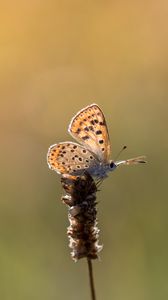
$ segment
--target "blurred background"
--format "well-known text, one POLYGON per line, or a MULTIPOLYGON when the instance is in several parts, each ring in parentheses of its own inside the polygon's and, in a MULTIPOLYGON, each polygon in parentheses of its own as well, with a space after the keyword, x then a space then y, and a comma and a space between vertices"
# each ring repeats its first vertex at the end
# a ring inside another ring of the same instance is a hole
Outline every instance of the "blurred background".
POLYGON ((1 27, 0 32, 0 99, 1 103, 0 116, 1 148, 0 164, 1 168, 0 229, 0 299, 7 300, 86 299, 90 299, 86 260, 75 263, 71 260, 66 233, 68 223, 66 206, 61 203, 62 190, 59 176, 47 168, 46 155, 49 146, 60 141, 72 140, 67 131, 70 120, 77 111, 94 102, 102 108, 107 120, 112 146, 112 157, 115 157, 123 145, 129 146, 121 155, 121 159, 142 155, 147 155, 148 165, 124 167, 111 174, 104 182, 98 195, 98 213, 100 233, 100 242, 105 246, 100 254, 100 260, 94 261, 95 282, 97 291, 97 299, 116 300, 142 300, 168 299, 168 254, 167 179, 168 123, 167 119, 168 103, 168 85, 167 81, 168 69, 168 1, 107 1, 52 1, 1 1, 0 8, 1 27))

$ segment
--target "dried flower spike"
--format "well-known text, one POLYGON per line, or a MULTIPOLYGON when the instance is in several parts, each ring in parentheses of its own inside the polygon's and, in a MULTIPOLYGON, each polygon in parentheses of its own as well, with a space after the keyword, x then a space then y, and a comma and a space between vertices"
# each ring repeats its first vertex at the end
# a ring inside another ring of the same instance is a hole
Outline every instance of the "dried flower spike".
POLYGON ((73 259, 76 261, 81 258, 86 257, 90 259, 94 259, 98 258, 98 253, 102 248, 102 246, 98 245, 98 235, 99 231, 97 227, 97 221, 96 217, 97 213, 96 206, 96 196, 97 188, 95 183, 93 179, 88 173, 83 174, 85 175, 79 176, 63 175, 61 179, 62 185, 66 193, 66 195, 62 197, 63 202, 69 207, 68 212, 68 216, 70 224, 67 230, 67 232, 69 239, 69 245, 72 250, 71 254, 73 259))

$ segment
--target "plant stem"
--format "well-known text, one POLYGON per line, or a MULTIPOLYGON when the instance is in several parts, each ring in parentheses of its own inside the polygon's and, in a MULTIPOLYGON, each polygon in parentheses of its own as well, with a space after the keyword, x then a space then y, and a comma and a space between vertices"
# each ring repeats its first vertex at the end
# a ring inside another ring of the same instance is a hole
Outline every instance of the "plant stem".
POLYGON ((94 281, 93 275, 92 260, 88 258, 87 259, 88 265, 89 275, 89 279, 91 294, 91 300, 96 300, 96 296, 95 292, 94 281))

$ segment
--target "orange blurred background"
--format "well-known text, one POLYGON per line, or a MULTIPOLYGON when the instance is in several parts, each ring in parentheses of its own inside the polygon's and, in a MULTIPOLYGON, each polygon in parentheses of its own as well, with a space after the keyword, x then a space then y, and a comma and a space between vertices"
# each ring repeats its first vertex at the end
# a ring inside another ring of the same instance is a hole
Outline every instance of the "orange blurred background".
POLYGON ((0 299, 7 300, 90 299, 86 261, 82 260, 75 264, 71 259, 66 232, 68 224, 67 209, 61 202, 62 191, 59 176, 47 168, 46 155, 49 146, 60 141, 72 140, 67 131, 68 125, 72 117, 77 111, 94 102, 100 105, 106 116, 112 143, 112 158, 116 156, 122 146, 126 144, 128 148, 119 158, 127 158, 146 154, 149 164, 120 169, 110 175, 108 179, 104 182, 98 195, 98 213, 100 233, 100 242, 105 246, 100 254, 101 261, 94 261, 94 269, 97 294, 97 299, 155 300, 168 298, 168 261, 167 257, 168 249, 167 235, 168 227, 167 208, 167 178, 168 124, 167 120, 168 102, 168 5, 167 1, 85 1, 8 1, 0 4, 0 93, 1 105, 0 116, 1 150, 0 248, 1 260, 1 278, 0 299))

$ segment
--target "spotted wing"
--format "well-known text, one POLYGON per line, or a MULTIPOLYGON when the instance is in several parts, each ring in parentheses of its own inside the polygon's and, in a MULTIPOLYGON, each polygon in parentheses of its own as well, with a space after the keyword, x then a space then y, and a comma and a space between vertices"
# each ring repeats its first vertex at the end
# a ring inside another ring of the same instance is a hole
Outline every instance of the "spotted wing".
POLYGON ((65 142, 61 143, 50 146, 47 156, 47 161, 50 169, 54 170, 55 171, 60 174, 65 174, 78 175, 82 174, 85 170, 90 171, 94 169, 99 163, 96 159, 93 153, 78 144, 70 142, 65 142))
POLYGON ((89 106, 88 106, 77 113, 72 119, 68 129, 69 133, 79 142, 89 149, 90 151, 94 152, 100 161, 106 162, 109 160, 110 152, 110 144, 108 131, 104 115, 98 105, 94 104, 93 104, 89 106))

